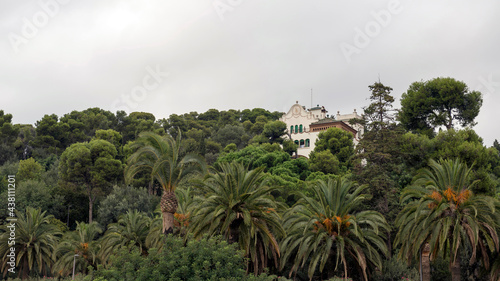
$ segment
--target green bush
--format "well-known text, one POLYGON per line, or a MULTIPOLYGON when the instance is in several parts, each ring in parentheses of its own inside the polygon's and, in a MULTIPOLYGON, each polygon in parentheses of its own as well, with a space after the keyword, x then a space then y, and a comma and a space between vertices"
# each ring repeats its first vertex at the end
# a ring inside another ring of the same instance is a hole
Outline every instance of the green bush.
POLYGON ((246 276, 245 269, 245 261, 242 253, 238 251, 236 245, 230 245, 219 237, 215 238, 203 238, 199 240, 188 239, 186 243, 181 238, 170 236, 164 238, 164 245, 161 250, 151 249, 145 258, 136 247, 124 247, 111 257, 111 266, 107 268, 100 266, 94 274, 95 280, 109 281, 128 280, 170 280, 174 281, 215 280, 240 280, 267 281, 275 280, 276 276, 263 275, 259 276, 246 276))
POLYGON ((382 272, 375 274, 373 280, 378 281, 392 281, 413 280, 419 280, 419 274, 417 269, 408 266, 405 262, 401 261, 394 257, 389 260, 385 260, 383 263, 383 268, 382 272))
POLYGON ((151 214, 161 199, 157 196, 148 194, 148 191, 144 188, 136 188, 129 186, 114 186, 112 192, 99 204, 97 220, 102 226, 117 222, 119 217, 130 211, 136 210, 147 214, 151 214))

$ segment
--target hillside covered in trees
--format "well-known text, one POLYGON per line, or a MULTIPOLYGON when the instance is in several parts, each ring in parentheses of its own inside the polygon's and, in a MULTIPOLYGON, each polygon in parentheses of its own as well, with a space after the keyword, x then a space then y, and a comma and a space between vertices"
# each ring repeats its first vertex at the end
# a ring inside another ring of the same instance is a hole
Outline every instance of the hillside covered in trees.
POLYGON ((390 87, 377 82, 369 86, 368 103, 363 108, 363 118, 349 121, 365 126, 365 134, 356 147, 350 133, 334 127, 322 132, 309 158, 296 157, 297 145, 288 138, 287 128, 279 119, 282 113, 259 108, 221 111, 214 108, 202 113, 172 114, 165 120, 146 112, 111 112, 97 107, 62 115, 46 114, 33 125, 12 124, 12 114, 0 109, 0 266, 3 278, 69 277, 74 267, 82 280, 325 280, 419 280, 421 273, 424 280, 500 280, 499 234, 500 230, 500 143, 487 146, 473 128, 482 103, 481 93, 468 90, 467 85, 452 78, 437 78, 413 83, 403 95, 400 110, 394 110, 390 87))

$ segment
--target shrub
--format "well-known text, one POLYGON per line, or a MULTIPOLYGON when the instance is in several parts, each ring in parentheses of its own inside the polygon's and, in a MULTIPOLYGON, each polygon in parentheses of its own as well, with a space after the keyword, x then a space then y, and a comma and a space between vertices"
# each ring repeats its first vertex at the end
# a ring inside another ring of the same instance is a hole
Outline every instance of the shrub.
POLYGON ((269 276, 264 274, 260 276, 246 276, 245 269, 245 260, 242 253, 237 250, 237 245, 230 245, 220 237, 204 238, 197 240, 189 238, 185 244, 182 238, 170 236, 164 237, 164 245, 162 249, 150 249, 146 257, 142 256, 137 247, 122 247, 111 259, 111 265, 108 269, 99 266, 94 276, 98 280, 116 281, 121 280, 174 280, 178 281, 205 280, 240 280, 267 281, 275 280, 277 276, 269 276))

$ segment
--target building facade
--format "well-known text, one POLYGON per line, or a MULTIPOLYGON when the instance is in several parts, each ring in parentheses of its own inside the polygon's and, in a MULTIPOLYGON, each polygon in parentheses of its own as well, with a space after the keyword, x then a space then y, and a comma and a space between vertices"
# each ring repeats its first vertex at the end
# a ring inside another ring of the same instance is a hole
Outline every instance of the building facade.
POLYGON ((341 115, 339 111, 334 118, 328 115, 328 112, 324 106, 318 106, 308 109, 297 102, 295 103, 286 114, 285 112, 279 120, 287 124, 288 135, 299 147, 297 152, 298 156, 309 157, 309 155, 314 149, 316 141, 320 132, 332 127, 340 128, 353 134, 353 140, 355 145, 358 143, 363 133, 363 128, 359 125, 355 125, 351 126, 348 121, 354 118, 362 118, 357 114, 356 110, 351 114, 341 115))

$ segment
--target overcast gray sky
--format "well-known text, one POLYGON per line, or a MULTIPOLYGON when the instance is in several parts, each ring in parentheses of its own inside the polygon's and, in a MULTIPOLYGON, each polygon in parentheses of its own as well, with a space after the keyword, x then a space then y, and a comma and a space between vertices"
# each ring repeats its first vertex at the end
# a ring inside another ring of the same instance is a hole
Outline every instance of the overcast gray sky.
POLYGON ((489 147, 495 139, 500 139, 497 108, 500 103, 500 16, 500 0, 477 1, 461 0, 436 1, 372 0, 355 1, 241 0, 197 0, 185 1, 147 0, 83 1, 71 0, 7 1, 0 2, 0 109, 13 114, 15 123, 34 123, 45 115, 54 113, 61 116, 74 110, 98 107, 115 112, 119 110, 152 112, 157 118, 194 111, 201 113, 211 108, 222 110, 260 107, 273 111, 287 111, 295 101, 309 107, 313 88, 313 104, 324 105, 331 113, 349 113, 368 104, 369 85, 378 80, 394 89, 393 94, 397 99, 395 106, 399 108, 399 98, 412 82, 440 77, 452 77, 483 93, 484 101, 475 129, 489 147))

